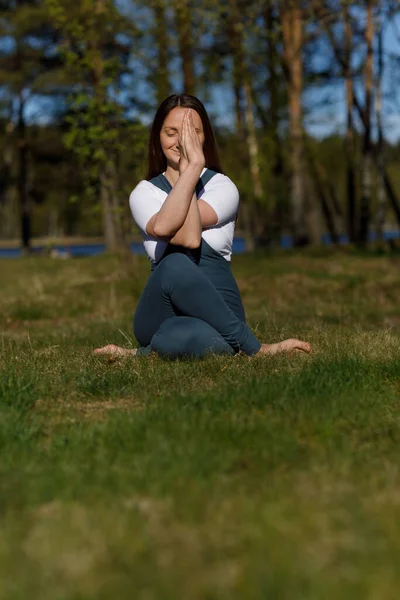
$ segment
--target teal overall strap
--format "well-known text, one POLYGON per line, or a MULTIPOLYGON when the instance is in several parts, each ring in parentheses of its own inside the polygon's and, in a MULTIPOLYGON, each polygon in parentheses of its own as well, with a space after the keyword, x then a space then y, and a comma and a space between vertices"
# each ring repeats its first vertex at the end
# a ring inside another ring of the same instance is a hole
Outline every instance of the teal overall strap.
MULTIPOLYGON (((166 177, 162 173, 150 180, 151 183, 160 189, 168 194, 171 192, 172 188, 171 184, 166 177)), ((217 172, 210 169, 206 169, 205 173, 200 177, 198 182, 196 186, 196 193, 198 197, 205 187, 205 186, 212 178, 217 172)))
POLYGON ((217 173, 217 172, 207 168, 205 172, 200 178, 196 186, 196 190, 197 198, 203 190, 205 186, 217 173))
POLYGON ((157 187, 168 194, 169 194, 172 188, 171 184, 169 182, 163 174, 161 174, 151 179, 150 182, 157 187))

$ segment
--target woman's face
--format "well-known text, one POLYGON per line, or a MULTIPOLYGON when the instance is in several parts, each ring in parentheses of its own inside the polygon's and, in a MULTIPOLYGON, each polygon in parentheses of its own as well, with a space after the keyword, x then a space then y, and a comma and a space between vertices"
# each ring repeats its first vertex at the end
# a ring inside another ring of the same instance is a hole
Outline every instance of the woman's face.
MULTIPOLYGON (((188 109, 183 107, 176 107, 171 110, 165 119, 160 132, 160 141, 162 150, 167 160, 167 163, 176 168, 179 167, 180 152, 179 151, 179 137, 182 131, 182 124, 185 113, 188 109)), ((193 122, 201 144, 203 147, 204 143, 204 132, 201 119, 198 113, 192 109, 193 122)))

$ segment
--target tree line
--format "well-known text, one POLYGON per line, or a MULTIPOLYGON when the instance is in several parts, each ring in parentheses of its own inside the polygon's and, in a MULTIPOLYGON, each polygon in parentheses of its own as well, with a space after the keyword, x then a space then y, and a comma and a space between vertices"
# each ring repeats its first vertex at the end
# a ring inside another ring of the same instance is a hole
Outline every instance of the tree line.
POLYGON ((242 202, 239 224, 250 248, 278 243, 282 233, 290 233, 296 246, 318 243, 323 232, 336 244, 344 233, 353 244, 366 245, 372 231, 381 240, 386 226, 400 226, 400 181, 396 174, 400 146, 385 141, 385 118, 399 106, 396 85, 400 72, 400 38, 396 49, 385 48, 385 36, 400 11, 396 0, 223 0, 216 4, 210 0, 152 0, 145 2, 138 0, 0 0, 0 239, 20 238, 23 248, 29 252, 32 236, 103 236, 110 251, 123 248, 134 231, 127 205, 129 192, 144 175, 149 119, 158 105, 168 94, 184 92, 200 96, 212 114, 215 102, 221 103, 228 119, 215 128, 224 168, 240 188, 242 202), (345 131, 332 131, 323 140, 307 132, 307 121, 345 113, 345 131), (342 100, 330 103, 340 92, 342 100))

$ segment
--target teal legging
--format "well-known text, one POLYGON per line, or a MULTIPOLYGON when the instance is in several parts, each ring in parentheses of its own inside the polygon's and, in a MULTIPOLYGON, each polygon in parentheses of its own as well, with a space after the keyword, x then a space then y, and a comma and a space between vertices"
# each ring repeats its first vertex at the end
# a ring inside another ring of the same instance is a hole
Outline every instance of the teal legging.
POLYGON ((223 354, 234 354, 242 350, 247 356, 257 353, 261 345, 244 321, 237 316, 228 306, 219 292, 211 281, 189 257, 181 253, 173 253, 164 257, 150 275, 137 307, 134 319, 134 333, 140 345, 139 354, 144 354, 153 351, 164 357, 175 358, 182 356, 201 357, 208 353, 223 354))

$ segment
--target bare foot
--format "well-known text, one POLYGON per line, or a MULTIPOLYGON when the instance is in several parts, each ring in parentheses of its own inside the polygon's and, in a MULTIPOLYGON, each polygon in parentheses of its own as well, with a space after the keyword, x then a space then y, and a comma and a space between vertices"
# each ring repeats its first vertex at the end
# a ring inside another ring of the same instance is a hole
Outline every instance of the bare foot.
POLYGON ((117 346, 113 344, 110 344, 103 347, 95 349, 92 354, 99 355, 104 355, 113 357, 118 356, 136 355, 138 349, 128 349, 117 346))
POLYGON ((292 338, 273 344, 262 344, 262 345, 259 351, 256 355, 266 354, 267 355, 273 355, 283 353, 290 353, 297 350, 302 352, 309 353, 311 352, 311 346, 306 342, 296 339, 292 338))

